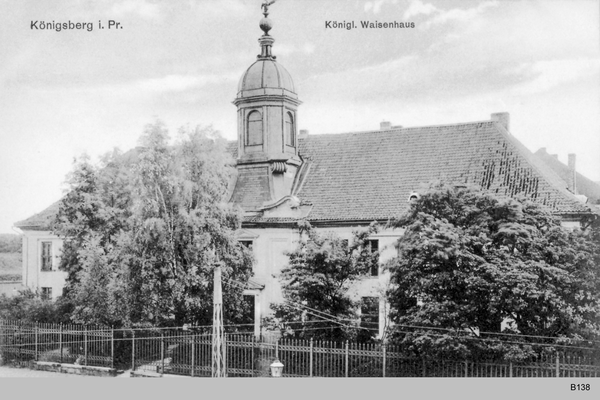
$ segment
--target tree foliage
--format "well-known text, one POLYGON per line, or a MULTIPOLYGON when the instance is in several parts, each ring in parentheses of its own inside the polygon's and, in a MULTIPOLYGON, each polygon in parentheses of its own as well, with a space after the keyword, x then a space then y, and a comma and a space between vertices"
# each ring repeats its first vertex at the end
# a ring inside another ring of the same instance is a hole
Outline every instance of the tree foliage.
MULTIPOLYGON (((168 132, 161 122, 147 126, 136 150, 125 154, 116 151, 104 157, 97 168, 84 158, 76 165, 70 180, 71 189, 61 203, 55 231, 64 241, 61 268, 69 273, 65 295, 75 302, 74 321, 126 325, 147 323, 162 325, 190 323, 196 325, 210 325, 212 321, 213 266, 218 262, 222 263, 224 283, 229 279, 246 282, 251 273, 251 254, 237 243, 234 231, 241 226, 241 214, 225 202, 234 163, 225 148, 226 142, 213 129, 182 130, 175 145, 169 145, 168 132)), ((239 286, 224 285, 224 318, 232 322, 240 319, 245 307, 239 286)))
MULTIPOLYGON (((281 304, 272 304, 275 320, 284 334, 302 338, 310 337, 331 340, 354 338, 362 331, 358 326, 360 322, 357 313, 358 302, 351 297, 350 287, 357 281, 367 276, 373 264, 378 262, 378 253, 370 251, 368 244, 368 237, 378 230, 375 224, 365 230, 353 232, 352 241, 342 239, 333 232, 319 233, 307 223, 301 227, 305 234, 295 250, 287 254, 290 260, 289 265, 283 268, 279 277, 285 302, 281 304), (341 325, 349 325, 350 329, 341 325)), ((376 326, 374 331, 360 334, 362 339, 368 339, 376 334, 376 326)))
POLYGON ((26 290, 20 291, 17 295, 9 297, 4 294, 0 295, 0 319, 7 320, 18 320, 26 322, 57 323, 68 323, 71 310, 69 302, 59 299, 55 301, 41 299, 40 296, 29 289, 26 290))
POLYGON ((562 228, 559 221, 539 205, 527 200, 501 200, 477 190, 434 184, 418 199, 413 201, 405 215, 392 225, 406 229, 398 243, 399 255, 385 266, 391 273, 391 287, 388 296, 391 307, 391 318, 397 325, 395 339, 411 346, 415 351, 431 354, 442 352, 465 355, 479 351, 492 349, 509 357, 524 357, 512 347, 497 342, 499 332, 539 336, 566 339, 595 339, 599 336, 600 297, 600 249, 597 233, 591 234, 562 228), (431 329, 412 330, 401 326, 419 326, 431 329), (454 334, 434 328, 453 329, 454 334), (488 342, 472 338, 487 338, 488 342))

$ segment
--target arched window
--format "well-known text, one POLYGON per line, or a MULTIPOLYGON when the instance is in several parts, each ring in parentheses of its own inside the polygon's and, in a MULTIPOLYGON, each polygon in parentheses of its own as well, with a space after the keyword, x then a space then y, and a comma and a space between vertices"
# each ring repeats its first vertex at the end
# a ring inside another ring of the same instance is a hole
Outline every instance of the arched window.
POLYGON ((294 121, 293 116, 291 112, 286 112, 285 117, 285 125, 284 129, 285 129, 284 133, 285 143, 286 145, 294 147, 295 132, 294 121))
POLYGON ((248 145, 261 145, 263 142, 263 129, 262 116, 260 112, 255 110, 249 113, 247 117, 247 125, 246 130, 247 134, 246 143, 248 145))

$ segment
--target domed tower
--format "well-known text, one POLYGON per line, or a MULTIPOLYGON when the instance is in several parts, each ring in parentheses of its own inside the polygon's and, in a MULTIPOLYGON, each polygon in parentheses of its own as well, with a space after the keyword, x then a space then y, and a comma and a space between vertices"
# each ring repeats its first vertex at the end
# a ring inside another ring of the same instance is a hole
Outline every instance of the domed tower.
POLYGON ((273 25, 268 16, 268 4, 264 3, 264 15, 259 24, 264 33, 258 40, 261 48, 261 52, 254 63, 245 71, 239 82, 237 95, 233 103, 237 108, 238 128, 238 156, 237 160, 238 180, 231 200, 241 205, 247 211, 258 210, 271 203, 291 194, 292 185, 298 169, 302 162, 298 156, 297 109, 300 104, 292 78, 286 69, 276 61, 276 57, 272 53, 273 37, 268 34, 273 25))

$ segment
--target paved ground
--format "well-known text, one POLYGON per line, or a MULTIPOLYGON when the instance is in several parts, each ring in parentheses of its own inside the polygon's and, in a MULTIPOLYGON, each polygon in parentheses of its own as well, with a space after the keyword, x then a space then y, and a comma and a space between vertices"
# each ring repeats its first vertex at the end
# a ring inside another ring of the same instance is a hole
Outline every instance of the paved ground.
POLYGON ((44 371, 33 370, 25 368, 13 368, 2 366, 0 366, 0 378, 16 378, 20 377, 31 378, 41 377, 64 378, 77 378, 88 377, 74 374, 69 374, 59 373, 44 371))

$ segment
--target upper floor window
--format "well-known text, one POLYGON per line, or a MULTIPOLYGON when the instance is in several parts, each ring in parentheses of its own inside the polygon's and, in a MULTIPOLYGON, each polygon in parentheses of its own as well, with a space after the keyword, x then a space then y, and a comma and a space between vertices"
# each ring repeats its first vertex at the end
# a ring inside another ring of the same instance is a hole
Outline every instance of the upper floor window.
POLYGON ((375 259, 372 265, 371 264, 370 275, 375 277, 379 275, 379 240, 375 239, 372 240, 368 240, 367 243, 367 247, 369 251, 371 254, 376 253, 375 259))
POLYGON ((294 118, 291 112, 286 112, 285 117, 285 133, 284 131, 285 143, 286 145, 294 147, 295 134, 294 119, 294 118))
POLYGON ((52 242, 42 242, 41 245, 41 270, 44 271, 52 271, 52 242))
POLYGON ((253 241, 251 240, 239 240, 239 243, 246 248, 250 250, 252 250, 253 246, 253 241))
POLYGON ((255 110, 248 114, 247 118, 247 122, 246 131, 247 132, 246 143, 248 145, 261 145, 263 142, 263 125, 262 116, 260 112, 255 110))

